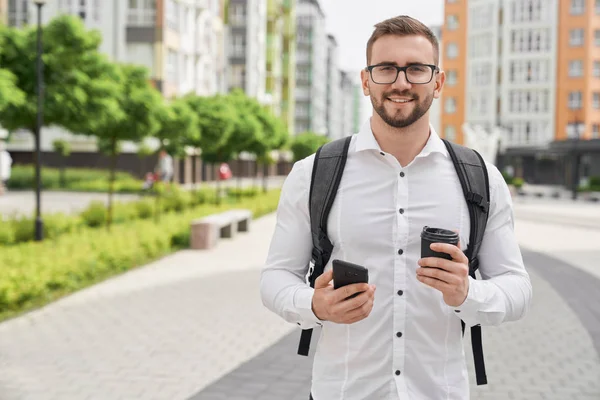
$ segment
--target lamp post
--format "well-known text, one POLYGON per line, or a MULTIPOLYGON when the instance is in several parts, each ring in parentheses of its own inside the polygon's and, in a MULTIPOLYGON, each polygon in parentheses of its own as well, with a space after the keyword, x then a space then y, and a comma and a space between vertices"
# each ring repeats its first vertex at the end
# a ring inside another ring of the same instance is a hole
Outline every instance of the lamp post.
POLYGON ((38 102, 37 105, 37 117, 35 137, 36 165, 35 169, 36 181, 36 209, 35 232, 35 240, 40 241, 43 239, 43 223, 41 215, 41 162, 40 139, 43 122, 43 82, 42 43, 42 8, 45 4, 47 0, 33 0, 37 7, 38 22, 37 27, 37 81, 36 85, 38 102))

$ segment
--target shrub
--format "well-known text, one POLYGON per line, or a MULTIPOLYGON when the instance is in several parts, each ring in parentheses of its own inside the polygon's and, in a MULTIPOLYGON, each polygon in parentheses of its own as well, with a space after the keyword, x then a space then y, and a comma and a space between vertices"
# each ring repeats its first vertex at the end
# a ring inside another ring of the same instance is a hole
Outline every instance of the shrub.
MULTIPOLYGON (((179 248, 186 247, 189 243, 189 225, 191 220, 216 212, 225 210, 227 206, 199 206, 180 213, 175 212, 165 213, 158 224, 151 219, 130 221, 130 223, 113 226, 110 231, 82 226, 75 232, 63 235, 52 241, 34 242, 24 243, 4 248, 0 254, 0 273, 3 278, 0 282, 0 319, 4 319, 32 308, 43 305, 63 295, 68 294, 114 275, 151 261, 179 248)), ((252 210, 255 218, 276 209, 279 197, 279 191, 274 191, 237 203, 235 207, 248 208, 252 210)), ((93 210, 99 209, 97 204, 93 210)))
POLYGON ((105 224, 107 220, 107 210, 104 202, 100 201, 92 201, 89 205, 81 214, 81 216, 85 224, 89 227, 96 227, 101 226, 105 224))

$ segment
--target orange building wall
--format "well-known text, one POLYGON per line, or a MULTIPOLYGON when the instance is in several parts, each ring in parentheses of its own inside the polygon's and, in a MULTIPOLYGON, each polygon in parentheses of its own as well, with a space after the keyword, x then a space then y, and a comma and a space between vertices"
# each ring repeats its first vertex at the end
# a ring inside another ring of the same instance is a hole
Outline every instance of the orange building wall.
POLYGON ((446 127, 450 125, 454 126, 456 133, 456 142, 462 144, 463 142, 462 124, 464 123, 466 112, 465 106, 466 92, 466 70, 468 11, 467 0, 457 0, 453 4, 446 1, 445 6, 444 24, 442 28, 443 63, 442 62, 443 70, 447 73, 452 70, 457 71, 457 82, 455 86, 449 86, 446 84, 443 90, 441 98, 441 130, 440 135, 445 138, 446 127), (445 99, 453 96, 456 100, 456 111, 451 114, 446 113, 445 108, 445 99), (454 59, 449 59, 447 55, 447 47, 449 43, 456 43, 458 46, 458 57, 454 59), (446 22, 449 15, 456 15, 458 18, 458 28, 454 30, 449 30, 446 22))

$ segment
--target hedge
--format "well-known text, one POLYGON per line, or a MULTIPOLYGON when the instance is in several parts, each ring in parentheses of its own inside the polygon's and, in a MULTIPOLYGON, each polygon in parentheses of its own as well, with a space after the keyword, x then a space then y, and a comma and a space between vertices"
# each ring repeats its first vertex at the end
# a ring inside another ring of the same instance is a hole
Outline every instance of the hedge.
MULTIPOLYGON (((42 186, 44 190, 57 190, 74 191, 97 192, 107 192, 109 170, 77 168, 66 168, 64 172, 64 185, 61 185, 59 168, 44 167, 41 170, 41 176, 42 186)), ((35 171, 33 165, 16 165, 11 168, 11 176, 6 185, 8 189, 17 190, 29 190, 35 188, 35 171)), ((143 181, 126 172, 116 171, 115 192, 119 193, 134 193, 142 191, 143 187, 143 181)))
POLYGON ((179 212, 173 211, 163 214, 158 223, 153 219, 135 220, 128 223, 113 226, 111 230, 80 227, 76 232, 60 236, 54 240, 47 240, 40 242, 30 242, 3 248, 0 254, 0 320, 6 319, 43 305, 112 276, 152 261, 171 252, 189 246, 189 224, 193 219, 232 208, 246 208, 251 209, 255 218, 276 210, 279 198, 279 190, 275 190, 250 198, 244 198, 236 203, 227 203, 220 205, 202 205, 179 212))

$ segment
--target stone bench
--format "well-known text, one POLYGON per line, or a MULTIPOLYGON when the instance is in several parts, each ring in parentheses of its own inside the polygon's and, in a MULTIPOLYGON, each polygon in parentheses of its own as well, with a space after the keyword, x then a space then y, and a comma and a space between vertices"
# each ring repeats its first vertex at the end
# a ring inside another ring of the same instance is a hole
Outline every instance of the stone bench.
POLYGON ((233 238, 237 232, 245 232, 249 231, 249 226, 252 218, 252 214, 250 210, 242 209, 236 209, 225 212, 211 215, 198 219, 192 221, 190 225, 191 232, 190 237, 190 249, 209 249, 214 247, 220 238, 233 238))

